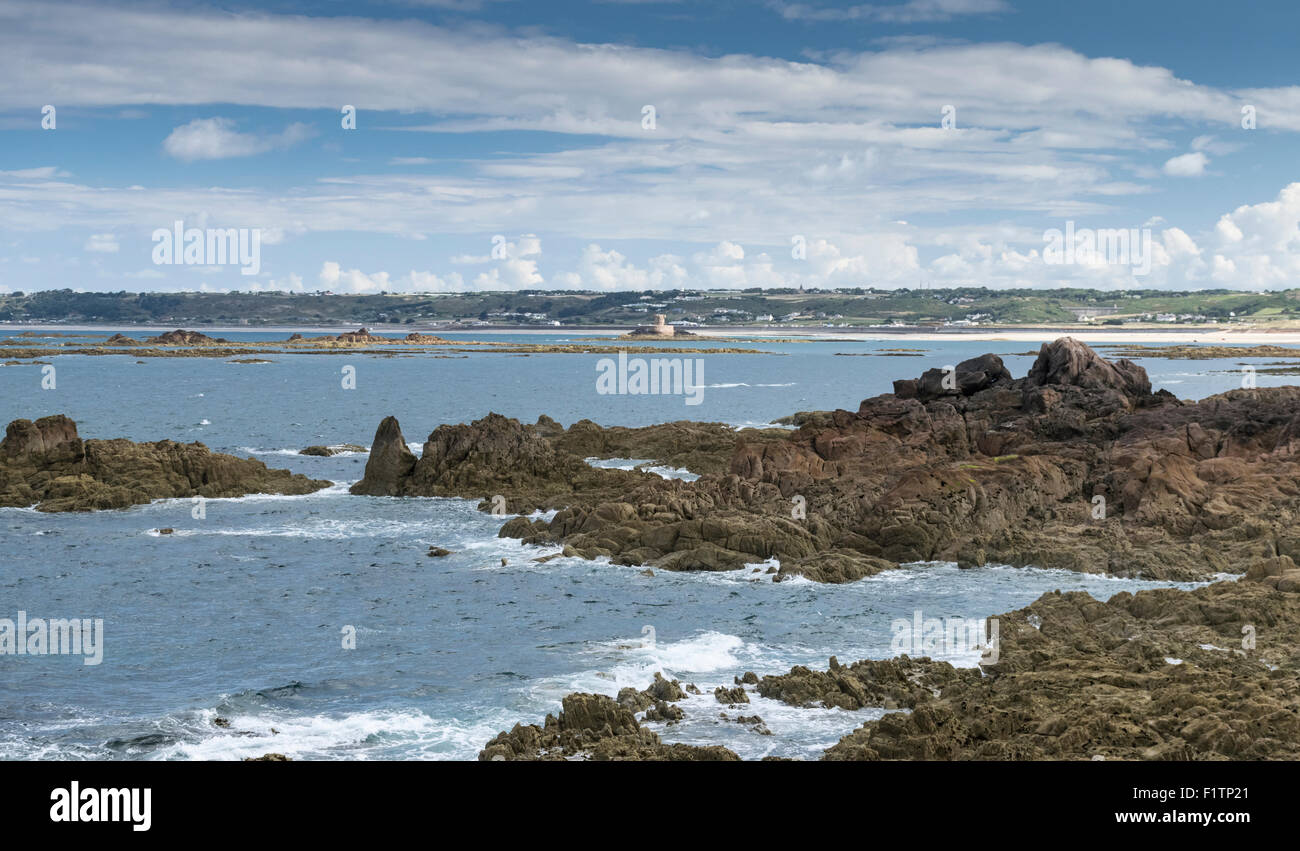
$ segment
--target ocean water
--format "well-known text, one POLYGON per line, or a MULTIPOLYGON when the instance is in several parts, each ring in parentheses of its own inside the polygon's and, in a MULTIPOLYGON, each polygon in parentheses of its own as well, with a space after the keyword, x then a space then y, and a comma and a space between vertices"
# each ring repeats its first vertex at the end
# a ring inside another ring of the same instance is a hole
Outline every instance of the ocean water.
MULTIPOLYGON (((491 737, 518 722, 540 722, 569 692, 645 688, 657 670, 705 692, 682 703, 687 720, 675 725, 649 724, 667 741, 726 745, 748 759, 772 755, 811 758, 880 711, 798 709, 760 698, 734 710, 718 704, 710 692, 744 672, 785 673, 792 665, 891 657, 891 622, 915 616, 978 619, 1026 605, 1048 590, 1084 590, 1098 597, 1166 584, 992 565, 970 571, 928 562, 842 586, 770 581, 765 564, 728 573, 642 575, 639 569, 561 557, 541 564, 533 559, 558 551, 495 537, 502 520, 476 510, 474 500, 355 497, 346 488, 362 476, 365 454, 313 457, 295 454, 308 444, 369 443, 380 418, 394 413, 415 449, 437 424, 473 420, 493 411, 531 421, 544 412, 567 425, 584 417, 606 425, 641 425, 683 418, 757 426, 794 411, 856 406, 862 398, 889 390, 892 380, 993 350, 1018 377, 1033 363, 1025 343, 911 342, 904 338, 884 342, 734 343, 765 354, 683 355, 704 361, 702 404, 686 405, 683 396, 598 395, 596 355, 471 353, 467 357, 272 354, 267 364, 234 364, 221 359, 59 356, 54 389, 42 390, 40 364, 0 367, 0 418, 67 413, 84 436, 194 441, 336 483, 316 495, 208 500, 202 520, 192 517, 190 500, 166 500, 121 511, 46 515, 30 509, 0 509, 0 617, 104 619, 103 663, 86 666, 80 656, 0 656, 0 759, 234 759, 276 751, 298 759, 472 759, 491 737), (772 736, 718 717, 760 714, 772 736), (918 357, 846 357, 900 347, 924 349, 918 357), (343 366, 355 367, 356 389, 342 388, 343 366), (444 559, 425 556, 430 545, 455 551, 444 559), (355 649, 344 649, 344 630, 355 631, 355 649)), ((1240 386, 1239 361, 1145 361, 1155 384, 1190 399, 1240 386)), ((491 337, 529 343, 573 340, 575 335, 491 337)), ((979 652, 959 649, 939 657, 972 666, 979 652)), ((231 339, 283 339, 283 333, 222 333, 231 339)), ((691 478, 690 470, 650 469, 645 474, 691 478)), ((632 468, 646 459, 613 459, 594 463, 632 468)), ((1294 380, 1260 375, 1260 387, 1294 380)))

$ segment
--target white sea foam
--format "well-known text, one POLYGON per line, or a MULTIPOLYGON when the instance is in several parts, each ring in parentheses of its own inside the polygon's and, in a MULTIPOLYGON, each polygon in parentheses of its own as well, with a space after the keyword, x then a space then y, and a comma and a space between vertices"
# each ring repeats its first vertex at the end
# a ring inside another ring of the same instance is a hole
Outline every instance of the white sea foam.
MULTIPOLYGON (((238 760, 271 752, 281 753, 295 759, 389 759, 393 758, 470 759, 499 731, 510 727, 503 709, 485 718, 468 723, 455 718, 434 718, 420 711, 403 709, 358 712, 337 716, 324 714, 295 716, 266 713, 239 713, 228 716, 229 729, 211 727, 213 732, 196 742, 188 741, 162 748, 149 756, 153 759, 238 760)), ((201 714, 209 726, 217 713, 209 709, 201 714)))
MULTIPOLYGON (((306 458, 322 456, 314 456, 304 455, 300 450, 291 448, 263 449, 245 446, 236 447, 236 451, 250 455, 268 455, 302 457, 306 458)), ((336 450, 332 457, 344 457, 362 455, 367 455, 368 451, 363 452, 351 450, 336 450)), ((339 445, 331 445, 331 448, 339 445)))
POLYGON ((718 703, 712 692, 717 685, 733 688, 731 681, 716 683, 697 683, 703 693, 678 702, 685 714, 685 719, 671 725, 657 722, 646 722, 645 726, 657 732, 664 742, 706 746, 721 744, 747 760, 756 760, 771 755, 810 760, 820 759, 823 751, 869 720, 875 720, 887 713, 883 708, 866 708, 855 711, 794 706, 759 696, 751 686, 745 688, 749 702, 732 707, 718 703), (763 735, 751 724, 736 723, 735 717, 759 715, 772 735, 763 735))
POLYGON ((593 467, 603 469, 636 470, 657 475, 665 479, 675 479, 687 481, 694 481, 698 479, 699 475, 683 468, 675 468, 663 465, 652 465, 653 461, 649 459, 634 459, 614 458, 602 459, 594 457, 584 459, 586 463, 593 467))
POLYGON ((541 679, 530 687, 538 699, 557 699, 575 691, 615 694, 623 687, 644 688, 652 682, 656 672, 661 672, 669 679, 694 676, 720 670, 737 668, 758 654, 759 650, 736 635, 709 631, 676 641, 668 641, 645 634, 590 644, 583 652, 584 660, 597 666, 566 675, 541 679))

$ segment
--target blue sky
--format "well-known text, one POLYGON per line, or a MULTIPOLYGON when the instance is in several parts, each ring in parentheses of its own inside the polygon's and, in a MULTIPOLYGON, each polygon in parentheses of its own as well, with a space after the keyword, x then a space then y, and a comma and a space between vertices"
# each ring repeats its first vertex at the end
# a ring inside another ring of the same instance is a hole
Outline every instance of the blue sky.
POLYGON ((870 4, 749 0, 694 2, 447 0, 375 3, 66 3, 11 0, 0 7, 0 292, 38 289, 430 291, 537 288, 608 290, 674 287, 982 285, 1280 289, 1300 282, 1300 96, 1294 34, 1300 31, 1300 6, 1288 2, 1050 3, 1015 0, 886 0, 870 4), (155 263, 155 233, 179 220, 194 228, 247 228, 261 235, 256 275, 206 257, 188 265, 155 263), (1150 271, 1110 258, 1066 265, 1046 262, 1044 231, 1074 226, 1149 231, 1152 242, 1150 271), (340 126, 344 104, 357 107, 356 130, 340 126), (55 128, 41 128, 45 105, 55 107, 55 128), (1254 111, 1255 128, 1242 127, 1243 107, 1254 111))

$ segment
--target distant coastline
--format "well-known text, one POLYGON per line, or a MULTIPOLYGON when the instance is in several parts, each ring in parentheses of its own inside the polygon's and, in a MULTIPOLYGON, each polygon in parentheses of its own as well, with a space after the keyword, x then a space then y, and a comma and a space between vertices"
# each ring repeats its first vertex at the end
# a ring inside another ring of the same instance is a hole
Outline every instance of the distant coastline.
MULTIPOLYGON (((1300 344, 1300 330, 1203 327, 1122 329, 1082 326, 1027 326, 940 329, 915 327, 895 328, 753 327, 731 325, 719 327, 694 325, 691 330, 703 336, 734 338, 803 338, 811 340, 873 341, 903 338, 926 342, 960 339, 975 342, 1030 342, 1068 336, 1090 343, 1208 343, 1249 345, 1260 344, 1300 344)), ((564 335, 619 336, 632 330, 632 326, 482 326, 470 328, 451 328, 437 324, 400 325, 376 323, 369 326, 373 333, 386 335, 416 332, 437 334, 545 336, 564 335)), ((0 332, 44 331, 53 332, 107 332, 125 330, 164 332, 178 327, 173 324, 98 323, 68 324, 0 322, 0 332)), ((238 325, 199 325, 205 333, 219 334, 240 333, 327 334, 353 330, 356 323, 337 324, 244 326, 238 325)))

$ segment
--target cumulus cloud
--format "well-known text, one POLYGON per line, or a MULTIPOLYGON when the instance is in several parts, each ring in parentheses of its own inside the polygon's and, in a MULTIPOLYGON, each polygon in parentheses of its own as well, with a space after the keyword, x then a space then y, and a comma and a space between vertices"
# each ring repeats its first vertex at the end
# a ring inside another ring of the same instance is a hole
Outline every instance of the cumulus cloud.
POLYGON ((1163 167, 1164 174, 1177 177, 1190 177, 1203 175, 1209 159, 1201 150, 1173 157, 1166 161, 1163 167))
POLYGON ((388 272, 365 273, 358 269, 344 270, 338 262, 325 261, 318 277, 321 287, 328 290, 345 293, 372 293, 390 290, 388 272))

